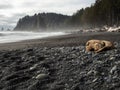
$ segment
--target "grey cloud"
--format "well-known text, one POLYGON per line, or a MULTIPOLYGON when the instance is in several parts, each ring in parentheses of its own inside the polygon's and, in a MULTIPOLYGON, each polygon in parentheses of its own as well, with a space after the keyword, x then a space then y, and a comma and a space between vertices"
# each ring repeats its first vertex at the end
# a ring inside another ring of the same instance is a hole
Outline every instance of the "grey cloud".
POLYGON ((26 13, 15 13, 15 15, 14 13, 12 17, 20 18, 26 15, 26 13))
POLYGON ((5 18, 5 15, 0 14, 0 19, 3 18, 5 18))
POLYGON ((16 23, 16 19, 12 18, 8 18, 1 21, 7 24, 12 23, 16 23))
POLYGON ((3 4, 1 5, 0 3, 0 9, 6 9, 13 8, 13 6, 9 4, 3 4))
POLYGON ((38 2, 33 1, 35 2, 31 1, 33 2, 25 2, 21 5, 24 7, 28 7, 35 8, 33 7, 42 8, 48 8, 48 9, 52 7, 57 8, 58 7, 62 7, 60 8, 65 7, 70 7, 71 5, 74 6, 75 9, 75 7, 80 5, 81 7, 81 5, 84 6, 82 5, 86 6, 87 4, 87 6, 91 4, 91 2, 94 2, 96 0, 67 0, 61 1, 55 0, 57 1, 46 2, 42 1, 38 2))
POLYGON ((27 6, 31 7, 37 5, 39 3, 31 2, 26 2, 22 4, 23 8, 25 6, 27 6))
MULTIPOLYGON (((20 18, 26 15, 24 13, 20 14, 16 14, 18 13, 14 14, 13 13, 12 17, 5 17, 5 15, 3 19, 2 17, 0 20, 0 26, 7 25, 12 26, 10 27, 14 27, 19 19, 20 18)), ((2 15, 1 14, 1 16, 2 16, 2 15)))

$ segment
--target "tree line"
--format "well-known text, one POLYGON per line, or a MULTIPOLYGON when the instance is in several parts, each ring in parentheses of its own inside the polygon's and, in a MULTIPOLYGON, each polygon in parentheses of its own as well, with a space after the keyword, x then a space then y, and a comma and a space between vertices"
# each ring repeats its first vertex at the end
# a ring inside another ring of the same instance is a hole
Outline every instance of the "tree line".
POLYGON ((93 27, 98 26, 108 25, 109 26, 116 25, 120 25, 120 0, 96 0, 94 4, 93 4, 89 7, 87 7, 83 9, 83 8, 79 10, 74 14, 73 15, 70 20, 69 23, 70 21, 71 25, 76 26, 89 26, 93 27))

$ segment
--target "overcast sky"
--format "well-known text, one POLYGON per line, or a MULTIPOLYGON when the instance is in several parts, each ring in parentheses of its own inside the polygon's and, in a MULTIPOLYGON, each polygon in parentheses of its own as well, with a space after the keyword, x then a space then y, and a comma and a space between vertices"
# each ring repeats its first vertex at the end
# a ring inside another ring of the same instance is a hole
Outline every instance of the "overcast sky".
POLYGON ((67 15, 71 15, 77 11, 78 10, 82 8, 84 8, 88 6, 89 6, 95 2, 95 0, 0 0, 0 29, 3 25, 3 27, 7 27, 10 26, 15 27, 16 24, 19 19, 20 18, 26 15, 34 15, 36 13, 48 12, 52 12, 59 13, 67 15))

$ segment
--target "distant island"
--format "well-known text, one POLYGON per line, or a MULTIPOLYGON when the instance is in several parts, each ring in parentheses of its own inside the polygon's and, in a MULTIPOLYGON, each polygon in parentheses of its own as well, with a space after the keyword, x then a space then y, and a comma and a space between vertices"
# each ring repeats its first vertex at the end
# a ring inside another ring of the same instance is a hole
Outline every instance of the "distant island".
POLYGON ((103 25, 111 26, 115 25, 119 26, 120 24, 120 0, 96 0, 94 4, 93 4, 89 7, 83 8, 79 10, 71 16, 59 14, 53 13, 42 13, 36 14, 32 16, 28 16, 28 15, 20 19, 19 20, 14 30, 48 30, 46 29, 51 30, 61 29, 72 28, 81 28, 87 27, 91 28, 105 26, 103 25))

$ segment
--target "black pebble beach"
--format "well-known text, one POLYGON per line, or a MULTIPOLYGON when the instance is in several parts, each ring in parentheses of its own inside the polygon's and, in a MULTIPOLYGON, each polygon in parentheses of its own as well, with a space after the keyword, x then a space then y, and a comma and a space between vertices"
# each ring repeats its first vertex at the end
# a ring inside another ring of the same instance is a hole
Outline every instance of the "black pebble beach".
MULTIPOLYGON (((76 45, 72 44, 72 45, 50 47, 44 46, 46 47, 40 47, 40 45, 33 46, 26 48, 19 48, 15 50, 1 50, 0 53, 0 90, 120 90, 120 43, 117 37, 116 44, 116 48, 111 50, 100 52, 101 53, 87 52, 85 50, 85 46, 84 44, 76 45)), ((111 40, 116 40, 112 38, 111 40)))

